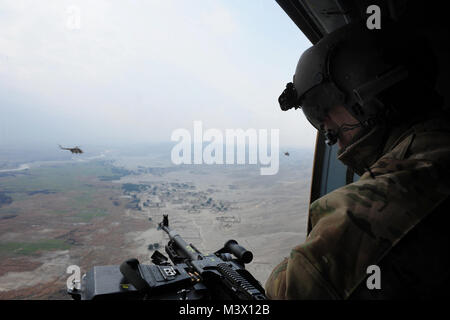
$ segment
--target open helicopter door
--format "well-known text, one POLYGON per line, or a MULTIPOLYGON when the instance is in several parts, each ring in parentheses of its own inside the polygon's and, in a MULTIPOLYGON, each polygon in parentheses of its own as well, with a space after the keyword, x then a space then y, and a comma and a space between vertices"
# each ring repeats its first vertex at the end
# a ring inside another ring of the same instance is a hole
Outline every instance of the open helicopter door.
MULTIPOLYGON (((324 35, 333 31, 361 17, 347 7, 341 1, 329 0, 316 1, 294 0, 275 0, 311 42, 313 44, 317 43, 324 35)), ((318 132, 317 134, 310 197, 310 203, 333 190, 338 188, 354 180, 354 175, 337 158, 336 154, 337 150, 337 144, 331 147, 326 144, 323 135, 318 132)), ((309 234, 311 227, 309 217, 308 218, 307 234, 309 234)))
MULTIPOLYGON (((358 180, 359 176, 354 173, 337 159, 337 152, 338 148, 337 144, 330 146, 325 143, 325 137, 318 132, 316 140, 316 144, 313 167, 312 179, 310 197, 310 203, 330 192, 340 187, 358 180)), ((311 227, 309 217, 308 218, 307 234, 309 234, 311 227)))
MULTIPOLYGON (((280 6, 311 42, 315 44, 325 35, 352 22, 366 20, 369 16, 367 8, 373 5, 379 6, 382 17, 394 21, 404 23, 411 27, 411 31, 426 37, 433 50, 437 60, 439 71, 436 87, 437 92, 444 98, 444 109, 449 110, 450 91, 448 90, 449 78, 449 66, 448 62, 449 52, 449 31, 444 2, 425 3, 411 0, 276 0, 280 6)), ((340 187, 357 180, 359 177, 340 162, 337 158, 337 144, 331 147, 326 144, 323 135, 318 132, 316 140, 310 197, 310 203, 324 195, 340 187)), ((308 216, 307 234, 311 231, 310 221, 308 216)), ((293 67, 297 62, 293 60, 293 67)))

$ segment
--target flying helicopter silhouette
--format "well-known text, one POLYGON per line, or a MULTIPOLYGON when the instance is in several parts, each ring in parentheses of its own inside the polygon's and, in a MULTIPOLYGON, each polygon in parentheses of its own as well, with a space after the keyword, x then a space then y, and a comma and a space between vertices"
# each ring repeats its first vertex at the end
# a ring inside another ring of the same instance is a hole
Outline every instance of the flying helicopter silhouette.
POLYGON ((68 150, 71 151, 72 154, 80 154, 84 152, 77 146, 76 146, 73 148, 67 148, 63 147, 60 145, 59 144, 60 149, 64 150, 68 150))

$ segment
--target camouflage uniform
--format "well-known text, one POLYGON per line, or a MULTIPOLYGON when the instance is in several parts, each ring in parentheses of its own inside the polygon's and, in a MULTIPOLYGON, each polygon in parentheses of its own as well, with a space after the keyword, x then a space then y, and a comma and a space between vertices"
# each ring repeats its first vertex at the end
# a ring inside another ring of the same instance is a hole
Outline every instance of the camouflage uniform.
POLYGON ((439 296, 449 283, 450 259, 449 213, 450 197, 450 128, 448 119, 440 117, 403 127, 390 132, 387 139, 378 126, 339 154, 339 159, 362 174, 360 180, 335 190, 312 203, 310 207, 310 218, 312 229, 305 242, 292 250, 289 256, 275 268, 266 283, 267 296, 272 299, 369 299, 414 298, 439 296), (366 285, 367 269, 371 265, 379 265, 381 273, 381 290, 369 290, 366 285), (380 144, 385 146, 379 155, 375 150, 380 144))

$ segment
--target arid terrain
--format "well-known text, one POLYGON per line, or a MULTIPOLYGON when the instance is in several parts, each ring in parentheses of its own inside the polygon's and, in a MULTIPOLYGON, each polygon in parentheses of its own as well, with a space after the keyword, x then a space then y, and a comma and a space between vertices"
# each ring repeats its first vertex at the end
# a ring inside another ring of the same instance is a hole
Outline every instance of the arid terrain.
POLYGON ((0 173, 0 299, 68 299, 66 292, 66 268, 70 265, 79 265, 83 274, 95 265, 119 264, 128 258, 137 257, 141 263, 149 263, 152 252, 157 249, 163 252, 167 237, 156 227, 163 214, 169 214, 170 226, 204 253, 211 253, 221 248, 227 240, 234 239, 253 253, 255 259, 247 267, 263 285, 278 261, 289 255, 291 247, 304 241, 305 237, 312 159, 312 153, 300 150, 291 152, 289 157, 280 154, 280 171, 274 176, 262 176, 256 165, 226 165, 221 166, 193 165, 175 166, 159 158, 144 156, 115 156, 79 161, 75 157, 68 161, 45 162, 16 170, 3 169, 0 173))

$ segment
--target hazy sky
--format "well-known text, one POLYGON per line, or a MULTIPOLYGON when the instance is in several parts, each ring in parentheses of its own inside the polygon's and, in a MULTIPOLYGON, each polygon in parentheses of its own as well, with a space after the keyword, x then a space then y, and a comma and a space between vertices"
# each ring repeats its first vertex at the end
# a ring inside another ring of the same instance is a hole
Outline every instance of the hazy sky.
POLYGON ((280 129, 280 145, 312 147, 315 141, 315 131, 305 119, 301 111, 281 112, 277 100, 286 83, 291 80, 300 54, 311 45, 301 32, 274 0, 54 0, 0 0, 0 145, 16 144, 55 145, 80 145, 110 143, 148 143, 170 141, 171 132, 180 127, 193 131, 193 121, 202 120, 204 128, 280 129))

